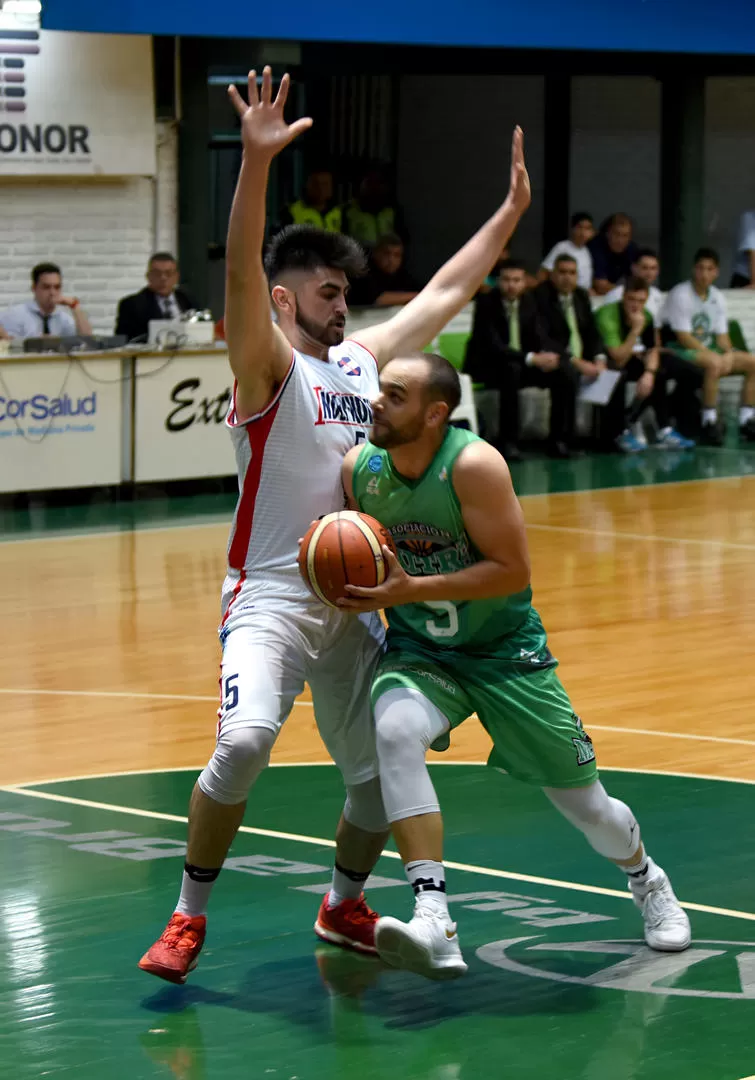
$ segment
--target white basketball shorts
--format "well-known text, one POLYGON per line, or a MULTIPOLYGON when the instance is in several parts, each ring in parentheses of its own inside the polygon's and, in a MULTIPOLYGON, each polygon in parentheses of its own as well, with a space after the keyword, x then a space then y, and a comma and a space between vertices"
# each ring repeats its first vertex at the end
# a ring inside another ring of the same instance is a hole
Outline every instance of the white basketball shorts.
POLYGON ((317 726, 326 748, 340 770, 346 785, 358 785, 378 776, 370 687, 377 663, 384 650, 384 630, 378 614, 354 616, 327 607, 314 599, 304 599, 298 587, 289 597, 284 591, 264 587, 248 588, 246 583, 219 632, 223 651, 221 667, 221 705, 219 711, 218 736, 238 725, 264 727, 277 735, 306 683, 310 686, 317 726))

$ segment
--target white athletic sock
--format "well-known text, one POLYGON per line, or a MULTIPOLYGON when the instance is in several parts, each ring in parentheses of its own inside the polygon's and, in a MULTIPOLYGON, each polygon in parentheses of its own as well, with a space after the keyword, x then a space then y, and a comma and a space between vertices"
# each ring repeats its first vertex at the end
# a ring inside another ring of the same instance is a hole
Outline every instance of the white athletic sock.
POLYGON ((751 406, 741 406, 739 413, 739 423, 742 427, 755 417, 755 407, 751 406))
POLYGON ((717 410, 714 406, 713 408, 703 408, 702 413, 702 424, 715 424, 717 421, 717 410))
POLYGON ((446 892, 445 871, 443 863, 429 860, 419 860, 404 865, 404 869, 408 880, 414 891, 418 907, 431 909, 437 913, 448 915, 448 909, 446 892))
POLYGON ((651 884, 658 876, 660 872, 659 868, 649 856, 643 850, 643 856, 640 862, 630 867, 621 867, 627 875, 633 893, 641 897, 646 894, 651 884))
POLYGON ((328 908, 334 908, 347 899, 357 900, 362 894, 365 882, 369 876, 369 872, 364 873, 347 870, 336 863, 334 867, 333 877, 330 891, 328 895, 327 904, 328 908))
POLYGON ((192 917, 206 914, 210 894, 220 871, 219 869, 204 869, 187 865, 184 870, 181 890, 178 903, 175 910, 179 913, 192 917))

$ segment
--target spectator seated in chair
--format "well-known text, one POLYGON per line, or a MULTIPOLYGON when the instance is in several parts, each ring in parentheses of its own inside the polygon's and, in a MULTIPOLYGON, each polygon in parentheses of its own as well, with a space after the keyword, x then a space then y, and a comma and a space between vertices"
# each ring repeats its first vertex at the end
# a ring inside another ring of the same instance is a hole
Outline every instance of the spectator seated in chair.
POLYGON ((474 380, 500 392, 498 446, 509 461, 519 460, 519 388, 534 386, 549 390, 551 397, 550 429, 548 449, 552 456, 568 458, 573 437, 576 395, 580 373, 549 339, 532 293, 527 291, 526 271, 522 263, 510 259, 500 265, 497 288, 477 299, 472 333, 468 343, 464 369, 474 380))
POLYGON ((657 446, 669 449, 690 449, 696 444, 675 430, 671 423, 671 406, 680 425, 688 428, 693 423, 697 405, 697 391, 703 380, 699 369, 658 346, 658 334, 653 325, 653 318, 647 307, 649 293, 648 286, 642 278, 632 277, 627 281, 620 301, 601 307, 596 316, 597 325, 608 352, 612 367, 622 373, 609 402, 604 408, 604 428, 608 438, 612 438, 624 453, 633 453, 646 449, 647 442, 640 418, 648 407, 653 407, 658 425, 657 446), (625 408, 627 382, 636 382, 635 398, 629 408, 625 408), (676 384, 673 399, 669 398, 668 382, 672 378, 676 384))
POLYGON ((185 311, 194 309, 196 305, 182 289, 178 288, 179 272, 177 261, 170 253, 160 252, 153 255, 150 259, 146 276, 148 285, 138 293, 123 298, 119 303, 115 331, 116 335, 125 335, 128 341, 147 341, 150 321, 164 319, 176 319, 185 311))
POLYGON ((740 438, 755 443, 755 356, 743 351, 733 349, 729 334, 726 300, 714 284, 719 274, 719 257, 712 248, 700 248, 695 256, 692 278, 675 286, 669 293, 664 308, 662 338, 675 355, 687 363, 701 367, 703 375, 702 443, 721 447, 724 439, 723 425, 719 420, 717 407, 720 378, 730 374, 745 375, 739 417, 740 438))
MULTIPOLYGON (((648 297, 645 307, 651 314, 656 329, 660 329, 662 325, 662 314, 665 301, 665 296, 656 284, 660 274, 660 265, 657 253, 652 248, 646 247, 637 249, 636 257, 631 267, 631 277, 643 279, 648 288, 648 297)), ((604 305, 620 302, 624 294, 625 286, 623 282, 602 297, 593 307, 598 309, 604 305)))
POLYGON ((279 228, 289 225, 310 225, 329 232, 342 232, 342 209, 333 202, 334 190, 333 174, 328 169, 316 169, 308 175, 302 197, 290 204, 283 212, 279 228))
POLYGON ((404 244, 398 235, 390 233, 380 238, 369 259, 368 271, 364 276, 355 280, 349 294, 349 304, 353 307, 365 306, 388 307, 404 305, 414 298, 419 291, 418 285, 404 268, 404 244))
POLYGON ((6 338, 31 338, 45 336, 59 337, 92 336, 92 326, 78 299, 62 296, 62 275, 59 267, 52 263, 39 263, 31 272, 33 300, 11 307, 0 313, 0 325, 6 338))
POLYGON ((631 274, 631 268, 637 257, 637 247, 632 240, 633 226, 631 218, 623 213, 614 213, 603 223, 599 232, 588 244, 593 262, 593 292, 599 296, 605 295, 631 274))
POLYGON ((588 245, 595 233, 592 216, 585 212, 578 212, 572 216, 570 224, 570 238, 557 243, 543 259, 537 278, 537 284, 548 279, 559 255, 566 254, 570 255, 576 260, 578 269, 578 285, 582 288, 591 291, 593 279, 593 265, 592 258, 588 245))

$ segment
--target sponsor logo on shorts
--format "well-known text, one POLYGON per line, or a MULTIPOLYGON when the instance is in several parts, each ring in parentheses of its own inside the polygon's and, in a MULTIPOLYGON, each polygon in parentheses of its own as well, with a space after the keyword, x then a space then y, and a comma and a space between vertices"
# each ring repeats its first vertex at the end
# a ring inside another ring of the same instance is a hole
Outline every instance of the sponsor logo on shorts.
POLYGON ((397 663, 383 668, 381 673, 398 673, 405 672, 416 678, 423 678, 433 683, 452 695, 456 695, 456 686, 433 671, 410 664, 404 663, 397 663))
POLYGON ((584 728, 580 717, 576 713, 572 713, 572 718, 577 729, 578 735, 571 738, 576 751, 577 757, 577 765, 581 766, 595 761, 595 753, 591 738, 584 728))

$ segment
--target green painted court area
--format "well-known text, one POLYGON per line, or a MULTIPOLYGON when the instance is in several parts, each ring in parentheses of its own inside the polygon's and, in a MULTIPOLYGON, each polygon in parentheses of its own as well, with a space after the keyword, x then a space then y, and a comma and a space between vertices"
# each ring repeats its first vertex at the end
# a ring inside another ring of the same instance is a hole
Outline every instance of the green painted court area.
MULTIPOLYGON (((755 846, 752 784, 604 770, 606 787, 635 808, 652 856, 669 871, 680 900, 692 905, 693 947, 682 955, 653 954, 642 945, 640 916, 625 895, 624 879, 557 816, 542 795, 482 766, 433 766, 433 775, 447 819, 448 886, 470 972, 456 983, 434 984, 318 942, 310 929, 330 874, 332 836, 341 806, 340 780, 333 766, 282 767, 267 769, 250 799, 245 832, 239 835, 212 899, 207 943, 198 968, 184 987, 171 987, 138 971, 135 963, 166 922, 176 898, 182 864, 185 811, 195 771, 119 776, 0 790, 0 837, 3 962, 0 966, 0 1074, 3 1078, 68 1077, 84 1080, 134 1080, 175 1077, 181 1080, 317 1080, 324 1078, 455 1080, 555 1077, 577 1080, 740 1080, 755 1073, 755 846)), ((384 856, 368 894, 374 907, 408 919, 413 902, 397 859, 384 856)))

